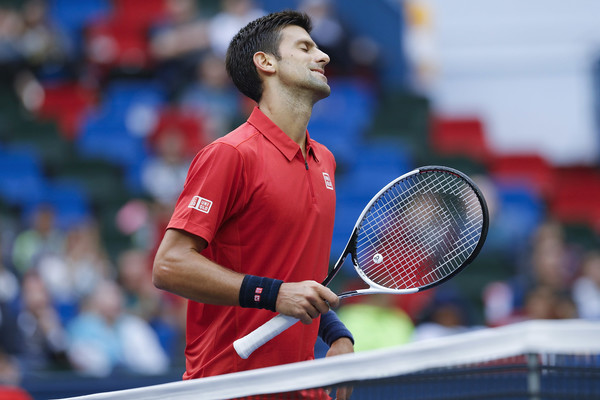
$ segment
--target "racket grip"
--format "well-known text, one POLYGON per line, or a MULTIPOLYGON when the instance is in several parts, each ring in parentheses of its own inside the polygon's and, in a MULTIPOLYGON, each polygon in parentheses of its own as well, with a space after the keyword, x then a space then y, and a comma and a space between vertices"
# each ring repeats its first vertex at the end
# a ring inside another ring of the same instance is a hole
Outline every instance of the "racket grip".
POLYGON ((266 343, 298 322, 299 320, 295 318, 281 314, 279 314, 264 324, 240 339, 234 341, 233 345, 237 353, 241 358, 246 359, 257 349, 266 343))

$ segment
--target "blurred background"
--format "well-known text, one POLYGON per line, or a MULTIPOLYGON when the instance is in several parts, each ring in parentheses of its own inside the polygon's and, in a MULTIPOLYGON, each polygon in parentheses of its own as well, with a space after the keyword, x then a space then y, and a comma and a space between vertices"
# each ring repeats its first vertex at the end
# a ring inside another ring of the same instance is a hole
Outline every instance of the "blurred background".
MULTIPOLYGON (((337 159, 336 187, 338 199, 331 260, 333 264, 365 203, 388 181, 420 165, 442 164, 461 170, 477 181, 487 198, 492 222, 481 256, 455 279, 423 294, 404 296, 365 296, 346 301, 337 312, 354 333, 360 351, 533 319, 600 318, 600 46, 599 3, 592 0, 559 1, 475 0, 181 0, 0 0, 0 392, 36 399, 72 396, 179 380, 183 372, 185 301, 152 287, 151 262, 195 152, 245 120, 255 104, 239 95, 224 71, 223 59, 229 40, 244 24, 268 12, 291 8, 307 12, 314 20, 313 39, 332 57, 327 72, 333 94, 316 105, 309 128, 312 137, 330 147, 337 159)), ((337 286, 353 285, 351 271, 343 271, 337 286)), ((317 355, 323 356, 323 344, 317 344, 317 355)))

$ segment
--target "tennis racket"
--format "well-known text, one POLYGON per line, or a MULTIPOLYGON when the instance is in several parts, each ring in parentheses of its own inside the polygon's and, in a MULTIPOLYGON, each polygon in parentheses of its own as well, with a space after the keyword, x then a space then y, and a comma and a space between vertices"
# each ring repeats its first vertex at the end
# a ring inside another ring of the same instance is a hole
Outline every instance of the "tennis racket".
MULTIPOLYGON (((361 279, 369 285, 368 289, 352 290, 339 294, 340 298, 376 293, 409 294, 432 288, 451 278, 471 263, 481 250, 487 234, 489 220, 486 202, 480 190, 472 180, 460 171, 442 166, 426 166, 414 170, 395 179, 379 191, 370 201, 359 216, 349 240, 342 254, 322 284, 327 286, 341 268, 347 256, 351 255, 354 268, 361 279)), ((261 346, 296 323, 298 319, 280 314, 233 344, 236 351, 244 360, 261 346)))

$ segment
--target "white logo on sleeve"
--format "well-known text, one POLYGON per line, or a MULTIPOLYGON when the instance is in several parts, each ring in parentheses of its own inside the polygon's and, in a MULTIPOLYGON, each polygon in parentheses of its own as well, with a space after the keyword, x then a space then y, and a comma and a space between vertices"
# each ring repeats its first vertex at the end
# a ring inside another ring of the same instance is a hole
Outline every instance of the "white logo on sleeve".
POLYGON ((324 172, 323 171, 324 182, 325 180, 325 185, 327 189, 334 190, 333 184, 331 179, 328 173, 324 172))
POLYGON ((210 210, 213 203, 213 202, 209 200, 199 196, 194 196, 188 206, 188 208, 192 208, 202 212, 208 214, 210 210))

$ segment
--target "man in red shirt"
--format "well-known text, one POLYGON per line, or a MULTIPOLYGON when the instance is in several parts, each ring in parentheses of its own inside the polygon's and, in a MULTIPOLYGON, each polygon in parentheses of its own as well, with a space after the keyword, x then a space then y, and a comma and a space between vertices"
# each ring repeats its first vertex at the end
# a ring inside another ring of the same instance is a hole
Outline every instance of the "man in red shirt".
MULTIPOLYGON (((309 35, 311 25, 307 15, 291 11, 285 11, 268 15, 251 22, 232 39, 226 58, 227 70, 240 91, 258 103, 247 122, 201 150, 190 166, 187 179, 155 259, 153 277, 156 286, 189 299, 186 334, 186 371, 183 379, 189 379, 313 359, 315 342, 318 334, 331 346, 327 356, 353 352, 353 337, 328 307, 338 305, 338 296, 319 283, 327 274, 335 211, 334 158, 327 148, 311 139, 307 131, 313 105, 331 92, 323 71, 330 58, 319 49, 309 35), (233 341, 249 333, 273 317, 276 312, 298 318, 302 321, 257 350, 245 361, 234 352, 233 341)), ((338 390, 338 398, 343 399, 350 394, 338 390)))

